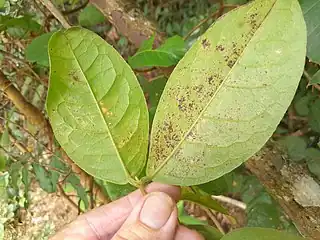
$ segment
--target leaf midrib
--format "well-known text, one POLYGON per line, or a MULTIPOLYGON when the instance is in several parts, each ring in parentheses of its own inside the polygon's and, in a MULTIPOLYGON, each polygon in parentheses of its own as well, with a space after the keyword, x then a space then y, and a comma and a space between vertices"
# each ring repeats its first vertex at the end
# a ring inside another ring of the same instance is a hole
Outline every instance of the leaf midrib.
MULTIPOLYGON (((123 161, 121 157, 118 149, 115 143, 108 125, 100 108, 98 104, 98 102, 95 95, 92 90, 91 86, 88 81, 86 76, 76 56, 69 42, 70 41, 66 35, 67 34, 63 34, 67 40, 68 44, 69 47, 75 60, 76 60, 78 66, 81 71, 81 73, 85 79, 87 81, 85 81, 96 104, 95 104, 98 109, 101 118, 102 118, 108 134, 113 145, 116 151, 117 156, 124 170, 128 182, 130 181, 131 177, 131 176, 123 161)), ((94 64, 94 60, 92 64, 94 64)))
POLYGON ((186 138, 190 132, 198 122, 199 120, 202 116, 217 94, 224 85, 226 80, 229 76, 240 59, 242 58, 243 54, 256 34, 256 33, 260 28, 263 24, 269 15, 273 8, 277 0, 274 0, 274 2, 270 8, 266 15, 257 29, 250 39, 245 47, 242 51, 235 63, 230 70, 214 94, 210 99, 194 122, 186 132, 186 133, 176 146, 168 156, 159 166, 152 174, 149 178, 152 179, 156 176, 159 171, 163 168, 175 153, 183 142, 184 142, 186 138))

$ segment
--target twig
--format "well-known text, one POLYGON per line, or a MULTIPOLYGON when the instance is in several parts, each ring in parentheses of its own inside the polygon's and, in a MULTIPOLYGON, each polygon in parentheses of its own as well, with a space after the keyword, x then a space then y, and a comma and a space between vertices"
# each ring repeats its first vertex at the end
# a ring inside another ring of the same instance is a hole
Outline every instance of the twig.
MULTIPOLYGON (((75 8, 70 10, 62 11, 61 12, 62 15, 65 16, 75 13, 79 11, 87 6, 89 2, 89 0, 88 0, 79 6, 75 8)), ((48 29, 51 21, 51 20, 55 18, 53 15, 50 15, 45 18, 45 22, 44 25, 47 26, 48 29)))
POLYGON ((217 11, 208 17, 202 20, 194 27, 190 30, 184 38, 184 40, 188 39, 194 32, 204 24, 211 19, 216 17, 219 13, 219 10, 217 11))
POLYGON ((94 209, 95 203, 94 199, 93 190, 94 182, 93 177, 90 177, 90 181, 89 186, 90 184, 89 188, 90 186, 89 190, 90 202, 90 209, 94 209))
POLYGON ((83 212, 79 206, 78 208, 78 204, 75 203, 64 191, 62 186, 60 185, 62 184, 58 184, 58 188, 60 193, 72 206, 73 207, 74 207, 78 212, 80 208, 80 212, 83 212))
POLYGON ((46 13, 39 5, 37 1, 38 0, 33 0, 35 7, 39 9, 39 11, 43 14, 45 18, 47 18, 47 14, 46 13))
POLYGON ((29 62, 25 60, 15 56, 14 55, 10 53, 0 49, 0 53, 4 55, 7 58, 13 61, 17 61, 17 62, 21 63, 26 66, 26 67, 35 77, 40 83, 46 85, 44 86, 48 86, 48 83, 42 80, 39 75, 35 72, 29 64, 29 62))
MULTIPOLYGON (((9 137, 9 139, 13 145, 17 147, 19 151, 23 153, 27 153, 28 151, 26 147, 18 142, 12 135, 11 133, 8 133, 9 137)), ((5 131, 2 125, 0 125, 0 132, 3 133, 5 131)))
MULTIPOLYGON (((29 158, 33 160, 31 161, 28 160, 29 163, 37 164, 46 168, 52 171, 54 171, 64 175, 65 173, 61 171, 61 170, 51 166, 47 164, 41 163, 35 161, 31 158, 29 158)), ((10 155, 10 158, 17 162, 21 160, 18 159, 12 154, 8 151, 2 146, 0 144, 0 149, 4 151, 9 157, 10 155)), ((21 152, 26 154, 28 153, 33 157, 31 154, 32 153, 27 150, 23 150, 21 149, 22 151, 21 152)))
POLYGON ((293 131, 294 127, 293 117, 295 116, 295 111, 293 105, 291 104, 288 109, 287 114, 288 112, 288 131, 291 132, 293 131))
POLYGON ((80 215, 81 212, 83 212, 81 208, 81 200, 79 197, 78 203, 77 207, 78 205, 78 210, 77 208, 78 212, 77 214, 80 215))
POLYGON ((291 136, 303 136, 312 130, 310 129, 312 128, 306 127, 302 129, 300 129, 288 135, 291 136))
POLYGON ((219 0, 220 7, 218 12, 217 17, 219 17, 223 14, 224 8, 224 0, 219 0))
POLYGON ((209 21, 209 20, 213 18, 220 17, 222 15, 225 8, 235 8, 239 6, 240 5, 225 5, 224 6, 223 1, 219 1, 223 3, 221 4, 220 2, 220 7, 217 11, 210 15, 206 18, 202 20, 194 27, 190 30, 184 38, 184 40, 188 39, 194 32, 204 24, 209 21))
POLYGON ((320 91, 320 85, 318 84, 310 84, 311 80, 312 80, 312 78, 306 70, 303 71, 303 75, 307 80, 308 82, 307 87, 311 86, 319 91, 320 91))
POLYGON ((225 232, 220 223, 215 216, 212 211, 212 210, 205 208, 202 209, 207 213, 207 214, 216 226, 220 232, 224 235, 225 235, 225 232))
POLYGON ((64 15, 68 15, 79 11, 87 6, 89 2, 89 0, 87 0, 87 1, 75 8, 70 10, 62 11, 60 12, 64 15))
POLYGON ((157 69, 156 67, 150 67, 152 68, 138 69, 134 69, 134 72, 139 73, 147 73, 157 69))
POLYGON ((67 29, 71 27, 71 26, 68 22, 60 12, 54 5, 50 0, 39 0, 52 14, 61 24, 65 29, 67 29))
POLYGON ((230 198, 222 195, 216 196, 213 195, 212 198, 225 203, 232 205, 244 210, 247 208, 247 205, 244 203, 235 199, 230 198))
POLYGON ((40 129, 46 127, 48 123, 42 114, 38 109, 28 102, 26 100, 13 84, 8 80, 6 78, 2 71, 0 71, 0 88, 14 104, 20 112, 24 114, 30 122, 32 124, 36 126, 40 129))

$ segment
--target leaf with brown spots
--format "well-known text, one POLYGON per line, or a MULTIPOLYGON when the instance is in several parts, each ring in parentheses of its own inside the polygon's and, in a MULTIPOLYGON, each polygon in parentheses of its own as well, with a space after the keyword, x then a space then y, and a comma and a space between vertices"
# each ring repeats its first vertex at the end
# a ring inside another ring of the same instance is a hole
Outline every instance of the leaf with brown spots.
POLYGON ((56 138, 71 159, 85 171, 97 178, 120 184, 129 182, 142 171, 145 164, 148 142, 148 113, 144 95, 134 74, 128 65, 118 53, 107 43, 96 34, 87 30, 79 28, 73 28, 58 32, 53 35, 49 43, 50 69, 50 84, 47 101, 47 111, 56 138))
POLYGON ((180 185, 192 185, 204 183, 217 178, 234 169, 260 149, 271 135, 282 118, 295 93, 303 69, 306 50, 306 28, 299 4, 297 0, 257 0, 230 12, 221 18, 196 42, 179 63, 169 79, 159 103, 153 124, 150 151, 147 168, 147 177, 155 181, 180 185))

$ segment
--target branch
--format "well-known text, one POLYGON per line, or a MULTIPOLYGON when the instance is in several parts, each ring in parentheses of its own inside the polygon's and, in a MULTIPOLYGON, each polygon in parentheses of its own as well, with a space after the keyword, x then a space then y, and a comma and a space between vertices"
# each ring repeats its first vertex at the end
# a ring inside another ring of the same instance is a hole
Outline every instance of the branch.
POLYGON ((226 234, 220 223, 217 219, 215 215, 213 214, 212 210, 208 209, 203 207, 202 209, 205 211, 208 216, 212 221, 220 232, 224 235, 226 234))
POLYGON ((77 206, 79 205, 75 203, 64 191, 63 186, 62 188, 61 184, 58 184, 58 188, 61 195, 70 203, 72 207, 78 211, 79 211, 79 208, 82 213, 83 211, 77 206))
MULTIPOLYGON (((125 0, 91 0, 91 3, 95 5, 115 27, 119 33, 128 38, 129 41, 134 44, 136 48, 140 47, 141 43, 157 32, 155 24, 144 17, 143 13, 138 9, 133 9, 136 11, 125 11, 126 5, 125 0)), ((155 46, 159 46, 164 40, 163 36, 156 34, 155 38, 155 46)))
POLYGON ((32 124, 36 126, 40 129, 45 127, 47 126, 47 122, 46 120, 42 114, 39 109, 38 109, 28 102, 26 100, 15 86, 8 80, 6 78, 2 71, 0 71, 0 90, 4 92, 7 96, 10 99, 20 112, 26 116, 28 121, 32 124))
POLYGON ((48 84, 47 82, 42 80, 37 73, 33 70, 28 61, 25 60, 15 56, 14 55, 10 53, 0 49, 0 53, 4 55, 4 56, 12 61, 15 61, 20 63, 26 66, 28 69, 35 77, 40 83, 45 85, 47 88, 48 84))
POLYGON ((93 197, 94 196, 96 196, 103 204, 111 202, 111 201, 103 192, 100 186, 94 181, 90 179, 93 178, 89 175, 74 163, 62 149, 60 149, 65 162, 71 166, 73 172, 79 176, 81 184, 82 185, 89 189, 92 188, 93 197))
POLYGON ((39 0, 52 14, 61 24, 65 29, 67 29, 71 27, 71 26, 68 22, 60 12, 54 5, 50 0, 39 0))
POLYGON ((309 190, 310 185, 306 185, 303 189, 297 187, 303 182, 303 179, 308 179, 316 184, 307 168, 304 165, 295 163, 290 163, 290 160, 284 163, 283 156, 284 154, 274 142, 268 142, 265 147, 252 158, 246 162, 246 168, 250 170, 260 181, 273 198, 278 202, 287 216, 292 220, 299 231, 303 236, 312 238, 313 239, 320 239, 320 206, 305 206, 305 202, 303 206, 297 202, 302 203, 301 196, 306 195, 309 199, 313 195, 320 192, 313 192, 309 190), (280 170, 279 167, 283 162, 283 166, 280 170))
POLYGON ((218 195, 218 196, 213 195, 212 197, 211 195, 212 198, 217 200, 221 202, 229 204, 239 208, 243 210, 246 210, 247 206, 246 204, 242 202, 232 198, 227 197, 222 195, 218 195))

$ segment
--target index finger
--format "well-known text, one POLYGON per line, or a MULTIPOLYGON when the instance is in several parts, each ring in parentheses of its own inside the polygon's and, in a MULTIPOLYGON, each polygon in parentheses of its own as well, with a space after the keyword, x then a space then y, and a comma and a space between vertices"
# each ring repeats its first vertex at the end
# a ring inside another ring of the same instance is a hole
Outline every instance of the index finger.
MULTIPOLYGON (((65 239, 90 240, 111 239, 113 236, 122 225, 134 207, 139 201, 143 197, 140 190, 136 190, 128 195, 116 201, 106 205, 100 207, 89 212, 79 216, 75 221, 70 224, 62 231, 52 238, 52 240, 65 239)), ((180 197, 180 189, 179 187, 167 185, 159 183, 152 183, 146 187, 146 192, 162 192, 166 193, 170 196, 176 201, 178 201, 180 197)))

